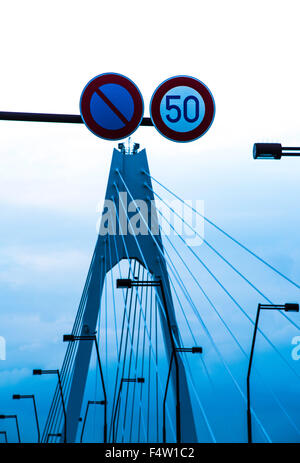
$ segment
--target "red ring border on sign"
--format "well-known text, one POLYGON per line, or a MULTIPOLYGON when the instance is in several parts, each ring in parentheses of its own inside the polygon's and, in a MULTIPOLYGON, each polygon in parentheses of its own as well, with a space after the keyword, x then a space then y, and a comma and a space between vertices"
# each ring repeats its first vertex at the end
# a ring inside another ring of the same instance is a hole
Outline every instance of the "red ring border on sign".
POLYGON ((128 78, 120 74, 114 73, 104 73, 93 78, 85 87, 81 95, 80 102, 80 112, 83 120, 88 129, 97 136, 109 140, 119 140, 127 137, 133 133, 139 126, 142 120, 144 111, 144 105, 142 96, 136 85, 128 78), (120 129, 114 130, 109 130, 102 127, 94 120, 90 112, 90 104, 92 96, 97 88, 106 83, 113 83, 121 85, 128 90, 134 101, 134 113, 132 118, 126 126, 120 129))
POLYGON ((160 133, 167 138, 173 141, 183 142, 187 142, 195 140, 205 134, 210 127, 214 119, 215 113, 215 104, 214 99, 209 89, 199 80, 193 77, 185 76, 176 76, 168 79, 158 86, 153 95, 150 104, 150 114, 153 124, 160 133), (168 91, 177 86, 187 86, 192 88, 198 92, 202 96, 205 106, 205 115, 198 127, 188 132, 182 132, 174 131, 165 124, 160 114, 160 105, 164 96, 168 91))

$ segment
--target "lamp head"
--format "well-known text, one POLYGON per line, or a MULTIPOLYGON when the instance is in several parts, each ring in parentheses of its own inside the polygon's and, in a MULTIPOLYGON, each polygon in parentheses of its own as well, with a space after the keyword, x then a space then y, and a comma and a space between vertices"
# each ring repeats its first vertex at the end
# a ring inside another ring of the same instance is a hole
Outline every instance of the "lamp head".
POLYGON ((277 143, 255 143, 253 146, 253 158, 256 159, 281 159, 282 153, 282 148, 281 144, 277 143))
POLYGON ((202 347, 192 347, 192 353, 202 353, 203 351, 202 347))
POLYGON ((295 303, 287 303, 285 304, 285 308, 284 310, 288 312, 292 311, 295 312, 299 312, 299 304, 295 303))
POLYGON ((132 280, 130 279, 117 279, 117 288, 131 288, 132 286, 132 280))

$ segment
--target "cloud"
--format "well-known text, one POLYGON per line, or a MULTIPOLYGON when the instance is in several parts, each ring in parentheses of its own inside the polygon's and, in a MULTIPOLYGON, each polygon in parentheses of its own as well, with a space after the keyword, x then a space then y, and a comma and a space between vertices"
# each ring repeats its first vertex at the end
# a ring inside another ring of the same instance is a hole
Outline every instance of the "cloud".
POLYGON ((4 370, 0 371, 0 384, 2 387, 12 385, 18 384, 20 381, 32 375, 32 371, 30 369, 26 368, 15 368, 11 370, 4 370))
POLYGON ((31 285, 37 282, 40 287, 48 286, 50 282, 56 281, 68 274, 69 276, 80 273, 81 269, 87 267, 89 262, 90 256, 83 252, 75 249, 63 250, 45 250, 37 249, 33 246, 29 247, 15 246, 9 246, 4 248, 0 248, 0 282, 14 286, 31 285), (45 281, 45 276, 48 279, 45 281))

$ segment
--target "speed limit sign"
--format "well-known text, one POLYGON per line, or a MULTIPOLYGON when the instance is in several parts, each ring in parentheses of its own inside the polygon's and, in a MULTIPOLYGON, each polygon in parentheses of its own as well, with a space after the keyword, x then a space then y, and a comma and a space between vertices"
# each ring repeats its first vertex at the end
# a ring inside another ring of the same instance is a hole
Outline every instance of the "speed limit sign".
POLYGON ((185 76, 175 76, 164 81, 155 91, 152 97, 150 105, 150 113, 153 124, 162 135, 171 140, 179 142, 187 142, 195 140, 205 134, 210 127, 213 121, 215 113, 215 105, 213 97, 209 89, 199 80, 193 77, 185 76))

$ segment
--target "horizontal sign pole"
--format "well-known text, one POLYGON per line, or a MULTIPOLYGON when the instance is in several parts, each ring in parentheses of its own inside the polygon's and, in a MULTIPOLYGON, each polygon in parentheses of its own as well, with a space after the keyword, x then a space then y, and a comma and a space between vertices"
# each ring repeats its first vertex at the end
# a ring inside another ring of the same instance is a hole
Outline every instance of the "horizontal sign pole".
MULTIPOLYGON (((8 112, 0 111, 0 120, 18 121, 39 122, 69 123, 84 123, 80 115, 62 114, 33 113, 21 112, 8 112)), ((151 118, 147 117, 143 117, 141 124, 143 126, 153 126, 151 118)))

